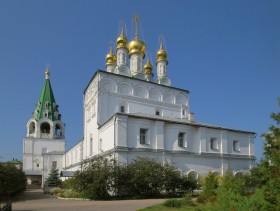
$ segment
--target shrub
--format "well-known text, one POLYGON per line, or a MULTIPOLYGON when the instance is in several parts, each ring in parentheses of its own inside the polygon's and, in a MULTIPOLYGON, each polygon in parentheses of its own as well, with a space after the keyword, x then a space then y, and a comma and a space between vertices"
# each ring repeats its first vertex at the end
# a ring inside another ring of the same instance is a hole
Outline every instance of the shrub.
POLYGON ((53 188, 50 190, 50 194, 55 196, 59 196, 59 195, 62 191, 62 189, 60 188, 53 188))
POLYGON ((197 202, 203 204, 207 201, 207 197, 203 194, 200 194, 197 198, 197 202))
POLYGON ((193 201, 192 195, 190 194, 186 194, 182 200, 182 201, 184 205, 193 206, 195 205, 193 201))
POLYGON ((166 200, 163 204, 164 206, 169 207, 180 208, 182 205, 182 201, 181 200, 173 199, 170 199, 166 200))

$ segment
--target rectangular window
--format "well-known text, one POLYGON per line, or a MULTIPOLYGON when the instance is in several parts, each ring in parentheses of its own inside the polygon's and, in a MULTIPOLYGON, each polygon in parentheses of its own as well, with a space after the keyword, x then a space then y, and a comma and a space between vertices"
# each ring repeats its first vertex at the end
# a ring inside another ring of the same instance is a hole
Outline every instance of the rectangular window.
POLYGON ((160 113, 159 111, 158 111, 156 111, 156 115, 158 115, 159 117, 160 113))
POLYGON ((220 149, 218 147, 218 142, 217 138, 211 138, 210 141, 211 149, 216 150, 220 149))
POLYGON ((146 141, 147 137, 147 129, 145 129, 141 128, 140 131, 140 144, 147 144, 147 139, 146 141))
POLYGON ((102 149, 102 139, 100 137, 99 144, 99 149, 102 153, 103 150, 102 149))
POLYGON ((38 162, 36 166, 39 167, 39 166, 38 162))
POLYGON ((185 133, 180 132, 178 135, 178 146, 181 147, 185 147, 184 144, 184 139, 185 133))
POLYGON ((52 163, 52 167, 56 169, 57 167, 57 161, 53 161, 52 163))
POLYGON ((92 153, 93 149, 92 151, 93 145, 93 141, 92 134, 90 134, 90 147, 89 152, 90 150, 90 155, 92 155, 92 153))
POLYGON ((120 112, 123 113, 125 112, 125 107, 123 106, 120 107, 120 112))
POLYGON ((236 151, 240 151, 240 148, 239 141, 235 140, 233 142, 233 150, 236 151))

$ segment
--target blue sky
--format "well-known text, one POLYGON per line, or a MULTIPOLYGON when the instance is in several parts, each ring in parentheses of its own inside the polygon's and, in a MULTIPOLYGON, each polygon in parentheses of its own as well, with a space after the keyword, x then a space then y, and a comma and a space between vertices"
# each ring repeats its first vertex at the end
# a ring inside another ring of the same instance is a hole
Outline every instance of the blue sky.
POLYGON ((25 1, 1 0, 0 5, 0 118, 0 161, 5 161, 13 158, 22 159, 22 144, 26 131, 26 123, 31 117, 45 80, 44 73, 47 64, 50 65, 52 87, 66 126, 67 149, 81 139, 83 135, 83 91, 96 69, 104 69, 105 56, 108 51, 110 39, 115 41, 119 33, 119 23, 122 19, 126 22, 128 39, 133 39, 133 15, 138 14, 141 20, 140 37, 145 41, 153 63, 159 45, 158 38, 161 33, 164 37, 169 59, 168 74, 173 86, 189 90, 191 111, 195 113, 197 121, 230 128, 258 132, 255 140, 257 158, 262 156, 262 139, 260 135, 268 130, 269 125, 273 123, 269 117, 271 112, 279 112, 278 101, 280 86, 280 1, 240 0, 231 1, 185 0, 156 0, 150 1, 104 0, 29 0, 25 1))

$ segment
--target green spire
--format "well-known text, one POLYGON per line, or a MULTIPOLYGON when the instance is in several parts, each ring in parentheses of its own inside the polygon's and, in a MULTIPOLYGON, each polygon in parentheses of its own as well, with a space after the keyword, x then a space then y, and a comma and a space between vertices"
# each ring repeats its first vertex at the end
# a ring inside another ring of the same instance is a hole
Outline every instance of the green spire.
POLYGON ((50 79, 50 73, 48 69, 45 72, 46 79, 39 99, 37 103, 37 105, 35 110, 33 113, 33 117, 37 120, 41 120, 39 119, 45 118, 49 119, 53 121, 56 120, 60 120, 60 115, 58 109, 58 105, 56 105, 55 100, 51 86, 50 79))

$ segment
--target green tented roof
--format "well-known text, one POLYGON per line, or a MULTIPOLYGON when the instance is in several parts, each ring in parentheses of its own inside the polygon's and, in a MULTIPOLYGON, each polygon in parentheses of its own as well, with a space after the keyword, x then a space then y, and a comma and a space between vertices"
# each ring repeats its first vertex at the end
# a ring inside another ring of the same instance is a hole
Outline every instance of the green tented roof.
POLYGON ((45 83, 44 85, 35 110, 33 113, 33 117, 37 120, 39 120, 43 118, 47 118, 53 121, 55 120, 59 120, 60 119, 60 115, 58 111, 58 106, 55 101, 54 95, 52 89, 49 77, 49 72, 47 69, 46 74, 46 78, 45 83))

